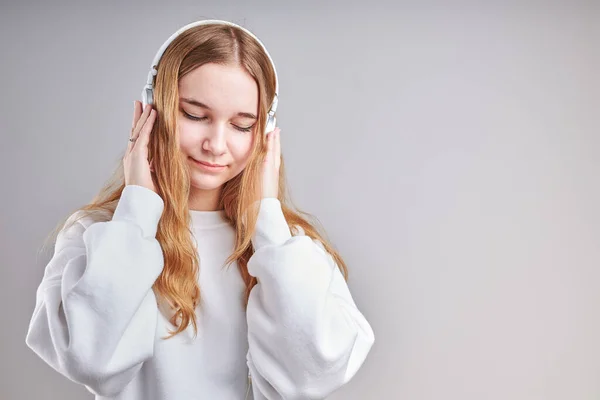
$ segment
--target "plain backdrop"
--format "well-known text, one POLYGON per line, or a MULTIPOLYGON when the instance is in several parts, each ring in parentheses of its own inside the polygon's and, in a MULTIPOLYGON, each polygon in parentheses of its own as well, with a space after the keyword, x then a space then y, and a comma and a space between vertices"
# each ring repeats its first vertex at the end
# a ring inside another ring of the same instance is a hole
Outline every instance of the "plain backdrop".
POLYGON ((127 145, 134 98, 138 98, 157 48, 178 28, 200 18, 228 19, 249 28, 263 40, 275 60, 281 83, 278 118, 292 197, 300 208, 317 216, 350 268, 349 285, 356 302, 373 327, 377 341, 359 373, 330 399, 482 400, 595 400, 600 398, 600 160, 600 5, 598 1, 383 2, 170 1, 2 2, 0 13, 0 97, 1 261, 0 399, 92 399, 91 393, 51 369, 26 346, 25 337, 35 302, 35 292, 50 254, 38 251, 52 228, 73 209, 86 203, 97 193, 127 145))

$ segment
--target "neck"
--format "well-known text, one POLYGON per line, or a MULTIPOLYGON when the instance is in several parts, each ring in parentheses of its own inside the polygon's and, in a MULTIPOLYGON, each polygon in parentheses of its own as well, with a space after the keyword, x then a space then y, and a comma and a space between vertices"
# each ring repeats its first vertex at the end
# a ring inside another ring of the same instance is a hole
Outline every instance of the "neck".
POLYGON ((215 189, 206 190, 202 189, 197 189, 192 187, 190 191, 190 195, 188 205, 190 210, 199 211, 218 211, 218 206, 222 188, 222 186, 215 189))

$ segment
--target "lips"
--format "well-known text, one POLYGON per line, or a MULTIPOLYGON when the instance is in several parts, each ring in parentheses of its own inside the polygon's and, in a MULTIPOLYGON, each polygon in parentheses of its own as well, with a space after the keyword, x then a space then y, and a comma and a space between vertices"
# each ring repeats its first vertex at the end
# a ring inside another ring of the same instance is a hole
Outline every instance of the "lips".
POLYGON ((201 161, 191 158, 198 163, 212 167, 224 167, 224 165, 217 164, 213 164, 208 162, 201 161))
POLYGON ((225 170, 227 167, 226 165, 214 164, 210 164, 205 162, 199 161, 195 159, 190 157, 196 166, 206 172, 213 173, 217 173, 225 170))

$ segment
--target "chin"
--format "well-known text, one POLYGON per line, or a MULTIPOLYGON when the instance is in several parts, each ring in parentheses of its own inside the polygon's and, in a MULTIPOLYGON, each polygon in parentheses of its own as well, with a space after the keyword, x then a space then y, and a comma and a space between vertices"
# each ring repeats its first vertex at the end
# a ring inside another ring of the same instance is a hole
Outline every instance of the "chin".
POLYGON ((217 189, 223 185, 227 181, 221 177, 216 176, 212 177, 198 176, 193 176, 191 180, 191 186, 196 189, 203 190, 213 190, 217 189))
MULTIPOLYGON (((198 190, 214 190, 219 188, 242 172, 244 168, 237 165, 233 165, 229 164, 222 173, 216 173, 206 172, 200 169, 195 164, 191 169, 191 184, 190 186, 198 190)), ((195 162, 191 161, 189 162, 193 163, 195 162)))

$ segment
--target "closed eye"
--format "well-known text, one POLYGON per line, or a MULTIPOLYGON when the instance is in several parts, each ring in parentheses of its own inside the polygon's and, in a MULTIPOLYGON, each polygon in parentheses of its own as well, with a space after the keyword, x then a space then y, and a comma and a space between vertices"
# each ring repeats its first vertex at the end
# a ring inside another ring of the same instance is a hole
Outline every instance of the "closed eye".
MULTIPOLYGON (((183 113, 185 117, 191 120, 196 121, 203 121, 209 118, 205 117, 197 117, 193 116, 182 110, 183 113)), ((240 131, 245 132, 249 132, 251 131, 253 126, 247 127, 241 127, 232 124, 234 128, 240 131)))

